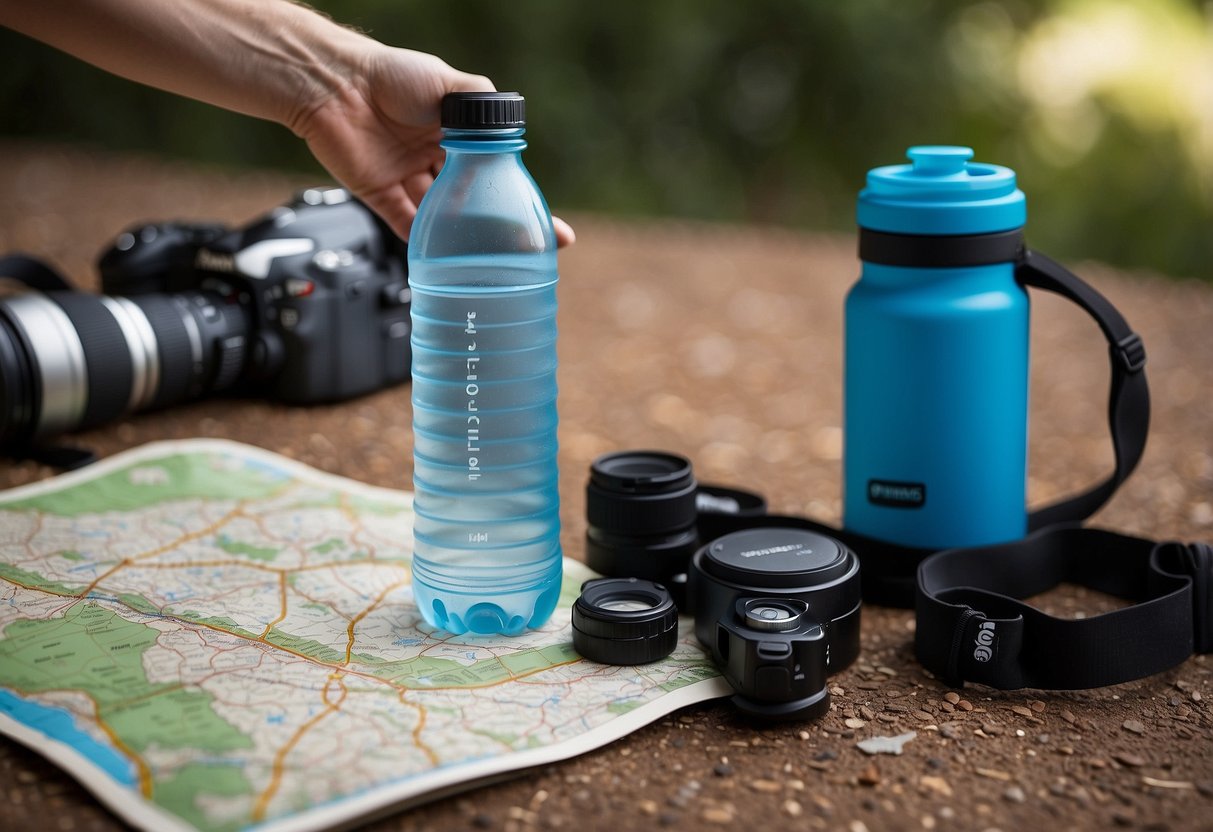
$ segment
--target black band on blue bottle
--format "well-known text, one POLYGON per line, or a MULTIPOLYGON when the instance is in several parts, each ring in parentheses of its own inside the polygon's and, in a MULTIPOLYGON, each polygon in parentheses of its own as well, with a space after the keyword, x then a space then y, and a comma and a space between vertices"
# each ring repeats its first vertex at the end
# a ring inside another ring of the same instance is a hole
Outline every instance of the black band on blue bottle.
POLYGON ((859 258, 869 264, 917 268, 973 267, 1018 261, 1023 256, 1024 246, 1022 229, 975 235, 928 235, 892 233, 860 227, 859 232, 859 258))

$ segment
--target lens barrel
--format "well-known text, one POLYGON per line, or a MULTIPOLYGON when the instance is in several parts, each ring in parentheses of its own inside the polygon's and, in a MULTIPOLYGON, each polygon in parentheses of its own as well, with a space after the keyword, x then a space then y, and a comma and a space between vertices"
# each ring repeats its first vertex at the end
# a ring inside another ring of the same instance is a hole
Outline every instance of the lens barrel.
POLYGON ((595 572, 618 577, 635 577, 662 583, 673 592, 678 603, 688 563, 698 544, 696 495, 697 485, 688 459, 672 453, 642 450, 608 454, 593 460, 587 490, 587 535, 586 562, 595 572))
POLYGON ((0 298, 0 447, 19 447, 57 433, 97 426, 130 412, 169 405, 229 388, 238 378, 244 362, 250 322, 246 310, 210 292, 191 291, 172 294, 150 294, 127 298, 61 291, 0 298))

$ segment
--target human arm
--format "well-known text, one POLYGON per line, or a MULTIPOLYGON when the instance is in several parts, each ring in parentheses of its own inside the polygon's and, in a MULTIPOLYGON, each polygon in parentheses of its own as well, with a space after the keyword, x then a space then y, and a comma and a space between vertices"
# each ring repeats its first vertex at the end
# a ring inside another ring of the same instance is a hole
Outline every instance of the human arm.
MULTIPOLYGON (((438 108, 445 92, 494 89, 489 79, 455 70, 434 55, 386 46, 287 0, 174 0, 168 3, 143 0, 1 0, 0 23, 123 77, 253 116, 279 122, 300 136, 330 173, 373 208, 406 239, 417 206, 442 161, 438 108)), ((571 227, 557 219, 557 239, 563 245, 574 241, 571 227)))

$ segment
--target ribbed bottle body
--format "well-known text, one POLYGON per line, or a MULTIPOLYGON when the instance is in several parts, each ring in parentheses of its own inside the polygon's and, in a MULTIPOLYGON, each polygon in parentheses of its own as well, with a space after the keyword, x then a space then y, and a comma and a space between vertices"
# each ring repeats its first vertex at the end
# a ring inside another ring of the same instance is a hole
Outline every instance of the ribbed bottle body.
POLYGON ((556 255, 550 217, 540 194, 518 158, 519 140, 499 159, 477 147, 476 153, 450 153, 446 166, 421 206, 410 245, 409 261, 412 296, 412 383, 415 508, 413 586, 420 612, 430 624, 452 633, 514 634, 543 625, 554 610, 562 580, 557 457, 556 255))

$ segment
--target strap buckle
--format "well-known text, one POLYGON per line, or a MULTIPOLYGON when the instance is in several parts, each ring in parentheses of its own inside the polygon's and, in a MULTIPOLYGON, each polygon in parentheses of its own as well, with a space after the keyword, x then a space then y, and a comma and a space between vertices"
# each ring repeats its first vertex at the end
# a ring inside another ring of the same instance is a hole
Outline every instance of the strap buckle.
POLYGON ((1128 373, 1133 374, 1140 372, 1145 366, 1147 356, 1142 338, 1136 332, 1130 332, 1130 334, 1116 343, 1112 350, 1128 373))
POLYGON ((1197 542, 1183 546, 1180 560, 1185 572, 1192 579, 1192 589, 1194 641, 1194 649, 1196 653, 1213 653, 1213 545, 1197 542))

